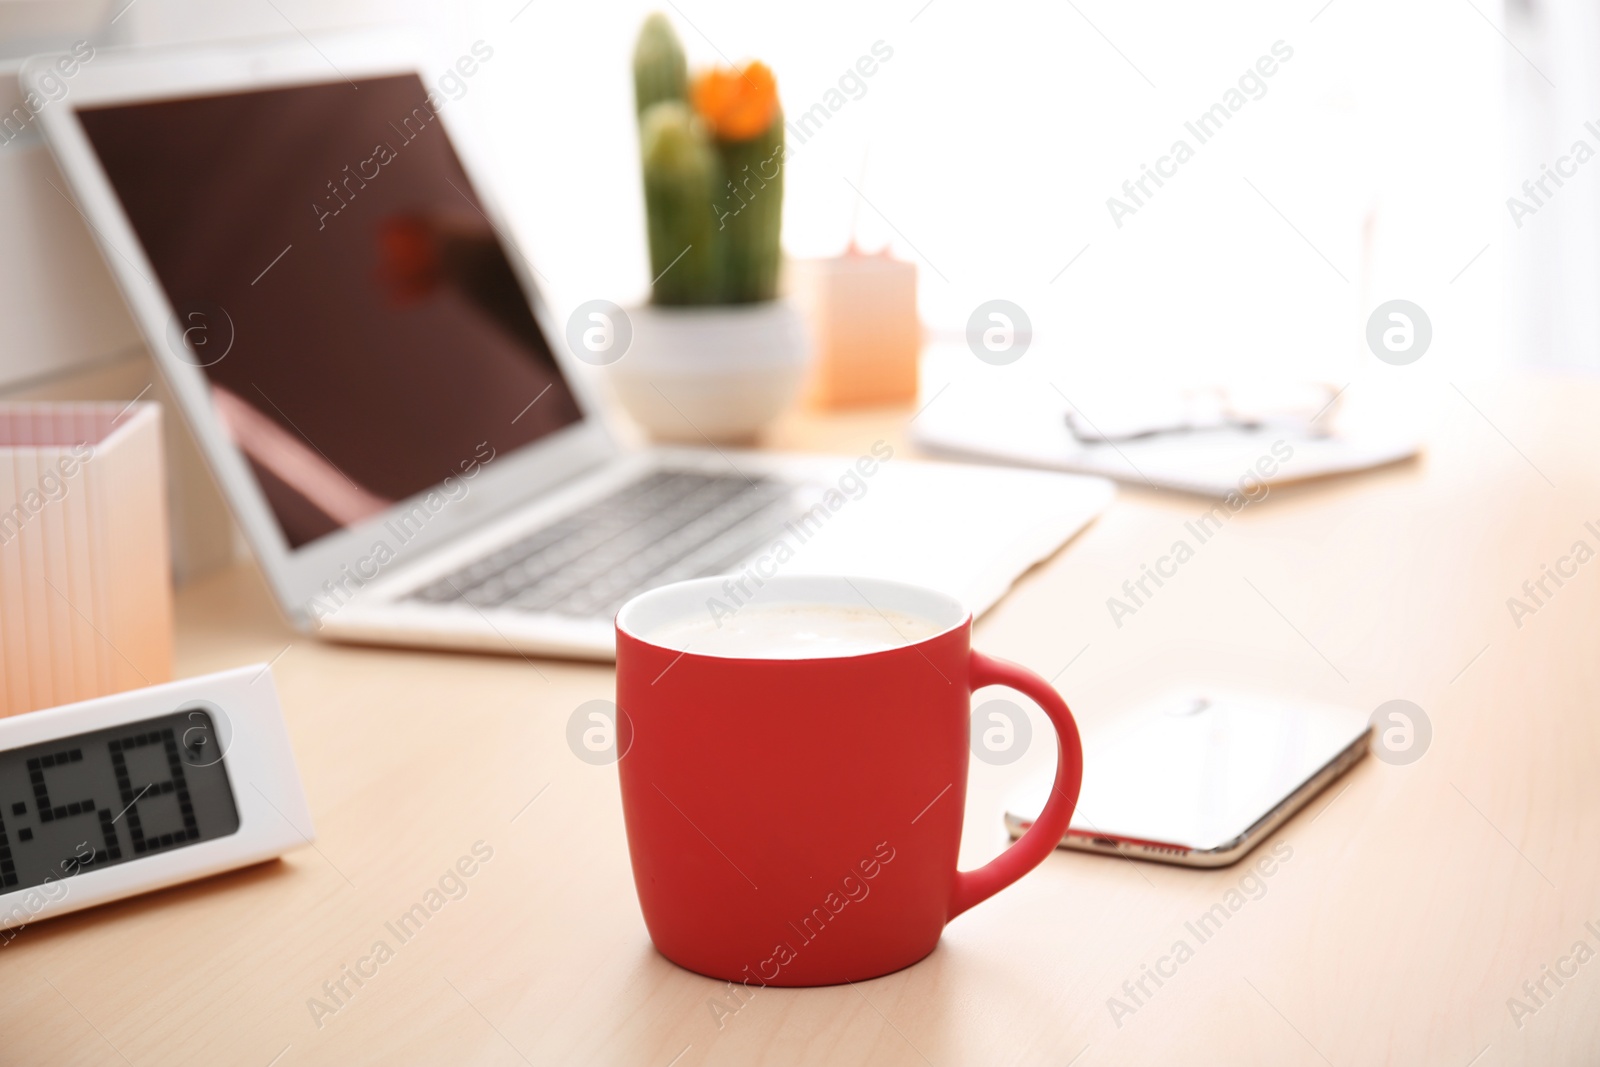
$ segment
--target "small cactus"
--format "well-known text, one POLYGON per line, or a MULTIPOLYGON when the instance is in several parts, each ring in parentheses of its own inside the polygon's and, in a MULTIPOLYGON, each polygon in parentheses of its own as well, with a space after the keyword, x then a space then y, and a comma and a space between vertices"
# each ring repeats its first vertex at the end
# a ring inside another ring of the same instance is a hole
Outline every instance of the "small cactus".
POLYGON ((652 299, 659 304, 724 304, 770 300, 776 297, 779 267, 785 131, 772 74, 762 63, 751 63, 739 70, 710 70, 688 82, 682 49, 667 19, 656 13, 644 22, 634 53, 635 96, 639 112, 642 162, 654 282, 652 299))
POLYGON ((784 130, 780 114, 764 132, 748 140, 717 143, 725 182, 721 206, 730 213, 719 216, 719 225, 726 236, 725 300, 731 304, 772 299, 776 295, 779 263, 784 160, 784 130))
POLYGON ((722 288, 722 248, 717 221, 707 207, 713 200, 722 168, 698 121, 681 101, 666 100, 653 104, 642 117, 641 148, 655 303, 664 305, 717 304, 722 288))
POLYGON ((687 100, 687 64, 681 45, 668 20, 661 13, 654 13, 647 18, 640 31, 633 57, 633 69, 637 114, 642 124, 644 115, 651 105, 664 100, 687 100))

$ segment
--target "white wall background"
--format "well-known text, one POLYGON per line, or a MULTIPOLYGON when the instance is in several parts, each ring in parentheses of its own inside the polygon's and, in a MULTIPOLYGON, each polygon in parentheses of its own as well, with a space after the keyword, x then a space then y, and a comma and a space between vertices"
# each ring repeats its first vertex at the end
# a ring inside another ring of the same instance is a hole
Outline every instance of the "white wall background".
MULTIPOLYGON (((1426 308, 1455 367, 1488 367, 1506 358, 1500 312, 1512 255, 1505 216, 1504 105, 1507 78, 1522 62, 1499 33, 1500 11, 1481 0, 1359 0, 1143 4, 828 0, 780 5, 711 0, 665 3, 695 62, 761 57, 774 67, 789 111, 804 111, 880 39, 895 55, 794 158, 788 176, 786 247, 797 256, 840 251, 855 224, 860 241, 920 263, 922 316, 934 332, 957 335, 977 302, 1003 296, 1029 311, 1040 351, 1059 363, 1203 378, 1233 370, 1342 380, 1362 357, 1361 325, 1376 302, 1402 296, 1426 308), (1116 228, 1105 204, 1280 39, 1295 56, 1140 212, 1116 228)), ((42 10, 139 44, 298 32, 311 39, 341 25, 414 23, 446 64, 480 38, 496 50, 461 105, 488 129, 500 192, 561 307, 600 295, 625 303, 642 298, 648 285, 629 75, 633 31, 653 3, 570 4, 544 0, 475 0, 462 4, 309 0, 147 0, 52 4, 10 1, 0 5, 14 36, 37 39, 42 10)), ((1521 359, 1550 361, 1549 351, 1520 351, 1521 359)))
POLYGON ((1600 149, 1600 12, 1592 5, 1567 0, 1527 0, 1509 7, 1506 30, 1518 51, 1507 61, 1508 135, 1501 205, 1492 239, 1505 260, 1508 285, 1507 348, 1518 361, 1593 372, 1600 367, 1600 170, 1600 157, 1582 166, 1559 187, 1548 181, 1535 214, 1514 220, 1503 202, 1512 195, 1529 204, 1521 185, 1541 178, 1545 167, 1575 167, 1561 162, 1581 139, 1592 151, 1600 149))

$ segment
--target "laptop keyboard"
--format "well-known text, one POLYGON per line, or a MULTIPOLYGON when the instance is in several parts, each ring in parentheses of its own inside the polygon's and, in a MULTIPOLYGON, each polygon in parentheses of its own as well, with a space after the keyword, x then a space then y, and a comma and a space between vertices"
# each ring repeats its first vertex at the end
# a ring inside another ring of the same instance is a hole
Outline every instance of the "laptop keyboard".
POLYGON ((727 572, 775 539, 783 522, 798 514, 792 481, 686 471, 654 471, 587 506, 409 594, 406 599, 441 604, 463 602, 475 607, 606 619, 635 594, 669 582, 727 572))

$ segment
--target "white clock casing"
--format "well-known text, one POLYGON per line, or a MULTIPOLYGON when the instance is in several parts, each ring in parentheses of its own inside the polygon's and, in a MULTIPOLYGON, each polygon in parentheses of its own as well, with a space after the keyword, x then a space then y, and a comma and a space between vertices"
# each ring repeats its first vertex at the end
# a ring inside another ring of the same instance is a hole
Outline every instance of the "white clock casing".
MULTIPOLYGON (((137 722, 193 708, 205 710, 214 721, 239 822, 236 832, 96 869, 90 869, 0 894, 0 931, 10 931, 33 922, 264 861, 313 840, 313 825, 268 664, 250 666, 0 719, 0 752, 137 722)), ((13 932, 0 934, 0 945, 17 935, 13 932)))

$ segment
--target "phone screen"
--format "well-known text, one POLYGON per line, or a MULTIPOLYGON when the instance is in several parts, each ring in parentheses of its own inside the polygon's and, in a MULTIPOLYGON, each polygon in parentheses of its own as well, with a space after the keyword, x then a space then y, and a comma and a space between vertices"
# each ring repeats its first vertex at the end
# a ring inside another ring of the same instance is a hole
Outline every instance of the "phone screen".
MULTIPOLYGON (((1367 731, 1367 718, 1356 711, 1322 706, 1291 706, 1259 698, 1168 695, 1121 717, 1084 737, 1084 783, 1070 827, 1073 834, 1131 839, 1191 850, 1212 850, 1234 841, 1345 751, 1367 731)), ((1010 820, 1031 822, 1041 808, 1049 789, 1048 780, 1025 786, 1009 806, 1010 820)))

